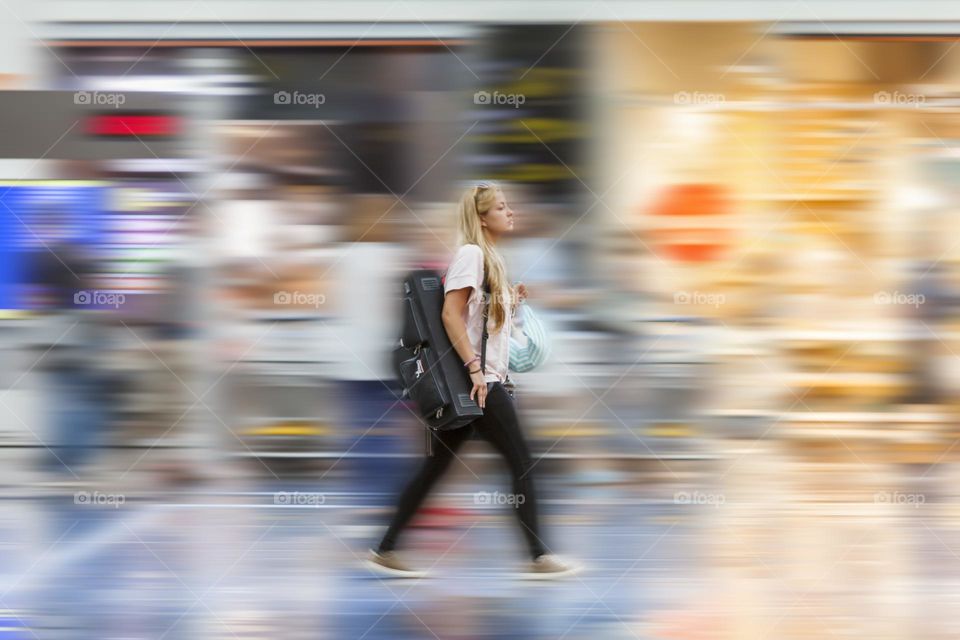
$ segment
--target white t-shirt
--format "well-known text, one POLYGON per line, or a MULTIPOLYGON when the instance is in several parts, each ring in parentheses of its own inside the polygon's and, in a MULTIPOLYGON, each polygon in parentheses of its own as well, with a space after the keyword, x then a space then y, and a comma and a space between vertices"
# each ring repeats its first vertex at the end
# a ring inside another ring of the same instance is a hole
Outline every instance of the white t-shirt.
MULTIPOLYGON (((472 288, 468 301, 465 320, 468 338, 476 354, 481 355, 482 331, 482 321, 484 309, 483 294, 484 267, 482 250, 478 245, 468 244, 460 247, 454 257, 446 273, 444 284, 444 293, 468 287, 472 288)), ((505 381, 508 372, 509 356, 509 329, 512 325, 512 310, 508 293, 504 291, 504 305, 507 315, 503 326, 500 331, 493 333, 493 318, 488 319, 488 335, 486 355, 486 373, 485 378, 486 382, 505 381)))

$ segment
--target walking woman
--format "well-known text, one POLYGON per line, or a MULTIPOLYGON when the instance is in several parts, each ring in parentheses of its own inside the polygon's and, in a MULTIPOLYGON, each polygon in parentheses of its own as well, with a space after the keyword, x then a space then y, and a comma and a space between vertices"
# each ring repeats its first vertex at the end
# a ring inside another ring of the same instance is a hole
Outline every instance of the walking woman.
POLYGON ((482 183, 465 191, 458 205, 460 246, 446 273, 444 284, 443 324, 454 348, 468 370, 473 384, 471 395, 483 410, 483 415, 466 427, 436 432, 432 456, 427 457, 419 471, 402 493, 394 516, 377 549, 370 552, 369 565, 380 573, 397 577, 421 577, 425 573, 409 568, 395 553, 397 538, 416 512, 431 488, 452 462, 461 446, 475 433, 487 440, 505 459, 512 477, 512 488, 517 505, 516 511, 528 546, 531 562, 528 570, 531 577, 549 578, 572 575, 578 568, 547 552, 539 530, 536 498, 532 475, 532 461, 520 427, 512 396, 504 386, 508 373, 510 329, 515 305, 527 295, 524 286, 513 287, 509 284, 504 263, 496 247, 501 238, 514 230, 514 215, 498 185, 491 183, 482 183), (484 373, 480 364, 485 299, 484 282, 489 289, 488 334, 484 373))

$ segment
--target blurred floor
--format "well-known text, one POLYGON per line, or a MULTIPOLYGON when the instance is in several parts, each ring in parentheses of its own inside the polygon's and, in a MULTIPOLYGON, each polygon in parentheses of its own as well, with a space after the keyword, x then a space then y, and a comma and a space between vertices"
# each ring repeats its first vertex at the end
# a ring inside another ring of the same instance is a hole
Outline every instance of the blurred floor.
POLYGON ((498 474, 482 470, 479 481, 458 471, 433 499, 433 508, 401 541, 414 565, 430 568, 434 576, 417 582, 380 580, 359 561, 378 535, 392 496, 361 492, 343 482, 253 483, 191 491, 132 491, 114 506, 107 491, 78 500, 73 489, 23 489, 0 500, 3 552, 0 604, 7 620, 1 638, 478 638, 792 638, 865 637, 890 639, 956 637, 960 623, 950 612, 960 601, 955 581, 960 543, 956 509, 940 501, 937 486, 950 486, 945 468, 925 478, 923 505, 880 500, 870 490, 879 469, 836 466, 829 474, 849 482, 850 494, 821 501, 806 471, 771 444, 761 443, 736 460, 713 461, 674 476, 664 471, 641 481, 631 473, 600 482, 577 476, 540 475, 545 535, 552 550, 581 559, 588 568, 580 577, 554 583, 534 583, 518 578, 523 564, 522 544, 510 508, 476 504, 478 493, 505 489, 498 474))

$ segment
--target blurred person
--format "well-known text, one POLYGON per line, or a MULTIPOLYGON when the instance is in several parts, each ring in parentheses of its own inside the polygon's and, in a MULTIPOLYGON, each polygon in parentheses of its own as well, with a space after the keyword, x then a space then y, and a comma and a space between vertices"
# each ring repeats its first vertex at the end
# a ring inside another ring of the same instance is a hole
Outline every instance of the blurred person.
MULTIPOLYGON (((205 436, 199 432, 199 421, 184 417, 191 409, 191 388, 199 373, 201 360, 198 351, 201 328, 201 312, 198 302, 200 294, 198 286, 203 277, 203 266, 184 260, 162 267, 163 290, 150 296, 149 315, 133 326, 133 320, 128 321, 127 331, 134 339, 133 348, 147 353, 132 381, 139 396, 138 411, 143 413, 138 422, 149 429, 151 440, 195 445, 205 442, 205 436), (144 398, 155 398, 152 403, 144 398)), ((184 446, 154 451, 150 458, 152 464, 148 467, 158 472, 158 480, 177 485, 193 485, 208 478, 212 467, 208 454, 202 446, 184 446)))
MULTIPOLYGON (((951 355, 942 340, 941 335, 945 335, 960 303, 960 297, 951 289, 947 275, 938 262, 927 259, 918 262, 912 268, 909 290, 918 302, 908 309, 912 321, 918 324, 915 338, 910 341, 909 356, 912 387, 906 400, 909 404, 924 405, 942 404, 949 398, 949 383, 942 369, 942 362, 951 355)), ((941 255, 933 252, 920 255, 941 255)))
POLYGON ((45 303, 40 324, 41 370, 45 375, 50 410, 51 444, 45 466, 51 471, 76 476, 76 470, 88 461, 103 432, 112 398, 108 392, 111 388, 97 364, 106 344, 102 321, 90 307, 81 306, 89 302, 91 275, 96 270, 84 247, 69 241, 61 241, 48 247, 37 255, 34 264, 34 275, 44 294, 45 303))
POLYGON ((449 204, 444 202, 435 203, 419 203, 416 217, 407 217, 404 224, 397 226, 397 237, 402 244, 410 248, 410 253, 416 257, 412 264, 417 268, 430 269, 441 271, 446 268, 452 250, 444 240, 455 235, 455 223, 449 213, 449 204))
POLYGON ((576 259, 573 243, 556 239, 569 229, 559 207, 530 204, 529 210, 524 209, 524 218, 509 247, 504 252, 507 263, 515 273, 519 273, 519 280, 525 283, 535 283, 538 294, 538 302, 547 315, 553 310, 577 309, 584 301, 584 293, 573 289, 570 285, 575 279, 576 259))
POLYGON ((334 371, 342 402, 341 413, 347 427, 343 450, 361 454, 349 461, 351 474, 375 481, 374 490, 389 492, 404 472, 402 458, 380 456, 403 445, 396 428, 409 415, 401 405, 401 393, 390 364, 389 354, 395 340, 395 317, 401 293, 400 283, 408 258, 407 249, 396 242, 393 197, 361 193, 353 197, 345 209, 344 242, 336 254, 333 280, 336 323, 332 330, 333 343, 341 355, 334 371))
MULTIPOLYGON (((584 317, 588 299, 584 292, 575 289, 576 256, 573 243, 562 241, 570 225, 559 206, 539 205, 527 199, 528 204, 523 208, 524 214, 512 236, 510 245, 503 253, 512 273, 519 274, 518 280, 533 286, 537 292, 537 315, 551 333, 569 329, 584 317)), ((533 418, 534 432, 530 437, 535 441, 544 439, 544 428, 556 427, 565 429, 570 415, 580 416, 589 402, 583 380, 575 373, 577 356, 577 346, 584 333, 580 332, 575 340, 563 340, 549 360, 534 371, 524 375, 524 406, 527 416, 533 418)))
POLYGON ((515 307, 528 293, 523 285, 513 286, 509 283, 504 262, 496 246, 514 227, 514 214, 499 187, 492 183, 481 183, 464 191, 458 206, 460 245, 444 277, 445 299, 442 312, 443 324, 454 348, 468 369, 473 386, 470 395, 484 411, 482 416, 466 427, 433 433, 437 446, 400 496, 395 514, 378 547, 370 550, 369 566, 380 573, 396 577, 423 577, 424 573, 410 568, 395 552, 397 539, 436 482, 451 464, 461 446, 475 433, 487 440, 504 458, 510 471, 518 515, 531 557, 529 577, 558 577, 575 574, 579 568, 547 552, 540 535, 535 487, 531 473, 533 464, 517 415, 512 392, 506 387, 509 356, 509 334, 515 307), (484 311, 488 303, 488 317, 485 368, 480 366, 484 311))

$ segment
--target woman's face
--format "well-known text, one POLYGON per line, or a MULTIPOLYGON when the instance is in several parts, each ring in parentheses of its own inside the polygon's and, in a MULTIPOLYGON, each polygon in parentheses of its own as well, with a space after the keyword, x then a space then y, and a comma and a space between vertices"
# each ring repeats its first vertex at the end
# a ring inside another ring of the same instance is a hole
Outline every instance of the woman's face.
POLYGON ((514 228, 514 213, 507 203, 502 190, 497 190, 494 203, 488 211, 482 216, 483 220, 483 225, 492 236, 497 237, 512 232, 514 228))

